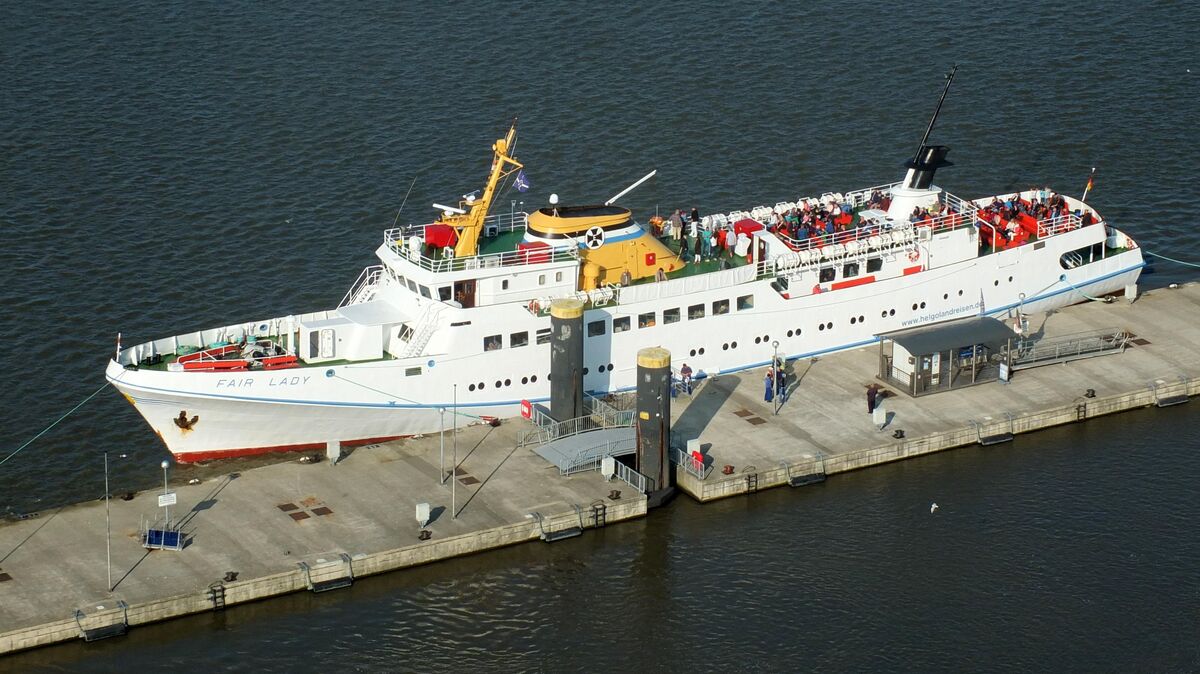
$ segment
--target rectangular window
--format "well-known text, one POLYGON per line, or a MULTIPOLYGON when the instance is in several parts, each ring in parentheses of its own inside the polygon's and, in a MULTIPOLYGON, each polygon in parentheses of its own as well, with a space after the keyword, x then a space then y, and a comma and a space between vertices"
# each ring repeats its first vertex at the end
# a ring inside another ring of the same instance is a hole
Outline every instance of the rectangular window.
POLYGON ((836 275, 836 268, 830 267, 826 268, 819 269, 819 282, 829 282, 833 281, 836 275))
POLYGON ((420 293, 423 297, 431 299, 432 297, 431 293, 428 287, 423 285, 419 287, 420 293))
POLYGON ((624 332, 630 330, 631 322, 630 317, 625 316, 623 317, 617 317, 613 319, 613 334, 624 332))
POLYGON ((598 321, 593 321, 588 323, 588 336, 591 337, 601 336, 605 334, 605 320, 600 320, 598 321))
POLYGON ((561 282, 563 278, 563 273, 560 271, 555 273, 555 281, 557 282, 561 282))
POLYGON ((408 343, 413 335, 413 330, 409 324, 406 323, 401 325, 398 331, 397 336, 399 339, 408 343))
POLYGON ((438 288, 438 292, 439 300, 445 302, 450 301, 452 296, 451 286, 443 286, 438 288))
POLYGON ((679 322, 681 317, 679 308, 669 309, 663 311, 663 324, 670 324, 679 322))
POLYGON ((847 263, 843 265, 843 278, 851 278, 857 276, 859 272, 859 263, 847 263))
POLYGON ((502 335, 493 335, 484 337, 484 351, 490 351, 502 349, 502 335))
POLYGON ((728 314, 729 312, 729 300, 713 301, 713 308, 712 312, 714 316, 728 314))
POLYGON ((411 367, 405 369, 405 376, 419 376, 422 372, 422 368, 418 366, 419 367, 411 367))
POLYGON ((412 280, 408 278, 407 285, 411 292, 416 293, 418 292, 417 284, 412 280))
POLYGON ((747 295, 745 296, 741 296, 737 298, 737 310, 740 311, 751 309, 754 307, 754 299, 753 295, 747 295))
POLYGON ((538 276, 538 285, 545 285, 546 281, 546 277, 545 274, 542 274, 538 276))
POLYGON ((655 312, 650 312, 648 313, 639 314, 639 329, 652 327, 656 325, 656 316, 655 312))
POLYGON ((550 327, 537 330, 536 335, 536 344, 541 345, 550 343, 552 335, 552 331, 550 327))
POLYGON ((503 290, 507 290, 509 286, 509 280, 505 279, 501 281, 501 289, 503 290))
POLYGON ((876 272, 881 270, 882 266, 882 258, 868 258, 867 263, 867 273, 871 273, 876 272))
POLYGON ((696 305, 692 305, 688 307, 688 319, 691 320, 702 319, 705 315, 705 304, 698 304, 696 305))
POLYGON ((510 348, 514 348, 523 347, 528 345, 528 331, 521 331, 523 332, 511 333, 509 342, 510 348))

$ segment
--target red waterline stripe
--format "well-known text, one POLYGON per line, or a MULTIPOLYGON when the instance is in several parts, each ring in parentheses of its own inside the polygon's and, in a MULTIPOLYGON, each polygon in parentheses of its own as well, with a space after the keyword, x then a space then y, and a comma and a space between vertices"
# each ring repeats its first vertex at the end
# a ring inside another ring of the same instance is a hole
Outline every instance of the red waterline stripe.
MULTIPOLYGON (((270 453, 298 451, 317 449, 325 449, 326 444, 322 442, 261 447, 212 450, 180 453, 174 455, 176 462, 184 464, 210 460, 249 456, 270 453)), ((385 442, 399 439, 410 436, 399 435, 344 441, 340 442, 343 447, 351 447, 385 442)))
POLYGON ((903 275, 909 275, 917 273, 923 270, 921 265, 916 266, 910 267, 903 269, 903 275))
POLYGON ((875 277, 872 275, 850 280, 848 280, 831 284, 830 289, 835 290, 845 288, 853 287, 870 283, 875 281, 875 277))

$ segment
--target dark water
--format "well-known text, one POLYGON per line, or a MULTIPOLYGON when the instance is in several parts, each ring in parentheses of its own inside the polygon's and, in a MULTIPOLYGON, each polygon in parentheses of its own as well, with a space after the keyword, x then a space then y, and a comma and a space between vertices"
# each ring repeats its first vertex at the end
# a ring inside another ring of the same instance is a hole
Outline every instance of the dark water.
MULTIPOLYGON (((489 143, 519 116, 518 152, 535 187, 498 198, 541 205, 552 190, 569 202, 603 200, 654 167, 660 175, 624 201, 644 216, 658 206, 723 210, 894 181, 919 139, 950 63, 962 66, 933 139, 954 148, 937 182, 967 198, 1046 182, 1074 195, 1097 165, 1094 205, 1153 252, 1200 261, 1195 217, 1200 11, 1193 3, 1092 3, 1061 10, 1040 5, 876 6, 858 2, 745 4, 702 1, 669 4, 411 3, 303 7, 288 3, 9 3, 0 22, 0 318, 8 342, 0 352, 0 450, 5 456, 98 387, 118 330, 131 342, 209 326, 332 306, 366 264, 415 178, 402 220, 424 220, 443 201, 479 187, 487 168, 489 143)), ((217 630, 207 619, 179 623, 95 649, 57 649, 31 657, 70 668, 189 658, 229 669, 400 668, 570 669, 643 661, 659 668, 745 669, 1195 669, 1196 661, 1195 501, 1194 410, 1139 414, 1023 439, 1013 451, 958 453, 842 478, 812 493, 779 492, 703 508, 682 501, 664 514, 553 550, 528 547, 381 579, 330 599, 295 598, 231 612, 217 630), (948 504, 937 519, 926 512, 933 499, 948 504)), ((112 469, 119 489, 152 486, 164 451, 133 410, 109 390, 0 468, 0 509, 24 512, 101 494, 101 451, 129 454, 112 469)), ((1148 285, 1195 278, 1194 271, 1161 263, 1148 285)))

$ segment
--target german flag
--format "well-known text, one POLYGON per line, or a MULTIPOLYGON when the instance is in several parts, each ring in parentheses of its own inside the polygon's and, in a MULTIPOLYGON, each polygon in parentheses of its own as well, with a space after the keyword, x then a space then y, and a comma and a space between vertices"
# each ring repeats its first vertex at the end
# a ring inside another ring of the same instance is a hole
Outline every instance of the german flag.
POLYGON ((1094 185, 1094 171, 1089 177, 1085 189, 1085 193, 1090 192, 1094 185))

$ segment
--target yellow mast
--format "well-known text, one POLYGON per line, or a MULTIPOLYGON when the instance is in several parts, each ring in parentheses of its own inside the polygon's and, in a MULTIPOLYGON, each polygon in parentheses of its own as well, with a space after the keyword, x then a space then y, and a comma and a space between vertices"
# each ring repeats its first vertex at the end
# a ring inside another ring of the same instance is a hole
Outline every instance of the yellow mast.
POLYGON ((499 139, 493 144, 494 158, 489 177, 480 197, 472 201, 461 201, 460 205, 467 213, 447 216, 441 220, 446 224, 453 226, 457 232, 458 238, 454 251, 456 257, 475 256, 478 251, 478 240, 493 197, 497 186, 502 179, 524 166, 510 155, 514 144, 516 131, 516 119, 504 138, 499 139))

